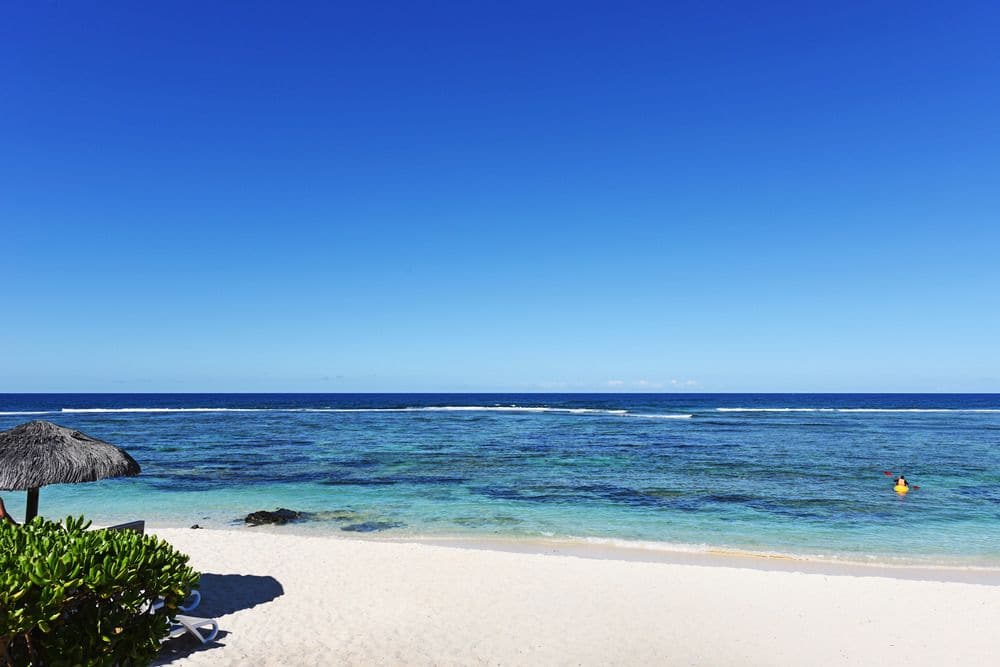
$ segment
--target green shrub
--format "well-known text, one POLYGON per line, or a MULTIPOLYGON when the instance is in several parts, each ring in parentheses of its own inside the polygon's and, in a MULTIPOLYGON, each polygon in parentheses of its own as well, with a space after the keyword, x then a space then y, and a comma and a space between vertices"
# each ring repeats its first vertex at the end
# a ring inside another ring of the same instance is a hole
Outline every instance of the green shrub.
POLYGON ((197 584, 199 575, 187 565, 188 557, 158 538, 129 531, 87 530, 90 525, 82 517, 54 523, 38 517, 26 526, 14 526, 0 520, 0 665, 98 665, 147 664, 155 658, 168 631, 167 618, 177 613, 177 606, 197 584), (162 598, 164 605, 154 613, 149 613, 150 601, 162 598))

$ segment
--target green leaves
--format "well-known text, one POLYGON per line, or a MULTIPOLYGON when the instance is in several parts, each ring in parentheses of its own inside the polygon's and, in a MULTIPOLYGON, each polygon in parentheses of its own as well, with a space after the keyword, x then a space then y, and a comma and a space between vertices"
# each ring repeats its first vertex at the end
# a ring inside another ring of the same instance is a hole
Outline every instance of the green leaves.
POLYGON ((129 531, 88 530, 91 524, 82 517, 68 517, 63 523, 37 518, 23 527, 0 523, 0 662, 8 660, 17 665, 60 665, 147 664, 155 657, 168 627, 165 617, 197 586, 199 575, 187 565, 189 558, 158 538, 129 531), (154 613, 148 612, 149 601, 163 597, 165 605, 154 613))

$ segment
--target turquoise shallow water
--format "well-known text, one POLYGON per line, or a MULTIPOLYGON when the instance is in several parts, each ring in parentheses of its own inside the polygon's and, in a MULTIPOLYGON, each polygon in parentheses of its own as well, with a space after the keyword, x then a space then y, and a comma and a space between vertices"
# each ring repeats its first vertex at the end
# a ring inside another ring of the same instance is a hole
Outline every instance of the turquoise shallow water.
MULTIPOLYGON (((367 529, 384 536, 558 537, 691 549, 720 548, 845 559, 1000 566, 1000 395, 101 395, 0 395, 0 429, 36 418, 71 426, 126 448, 144 467, 141 477, 88 484, 48 486, 41 493, 41 512, 51 518, 83 512, 100 524, 142 518, 159 525, 239 527, 247 512, 281 506, 313 513, 309 521, 279 530, 356 535, 367 529), (919 489, 899 498, 882 470, 903 471, 919 489)), ((23 493, 2 492, 15 517, 23 511, 23 493)))

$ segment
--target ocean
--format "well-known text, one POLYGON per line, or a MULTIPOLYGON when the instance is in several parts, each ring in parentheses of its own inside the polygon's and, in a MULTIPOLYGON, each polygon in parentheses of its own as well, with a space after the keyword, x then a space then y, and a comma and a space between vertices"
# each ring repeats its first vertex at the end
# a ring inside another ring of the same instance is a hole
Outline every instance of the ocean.
MULTIPOLYGON (((39 513, 52 519, 82 513, 101 525, 141 518, 154 525, 282 531, 390 538, 457 538, 554 539, 662 550, 743 552, 846 561, 1000 567, 1000 395, 742 394, 0 394, 0 431, 32 419, 48 419, 126 448, 144 469, 139 477, 42 488, 39 513), (281 507, 307 512, 305 521, 282 527, 244 528, 243 517, 252 511, 281 507), (887 472, 904 473, 916 488, 904 497, 894 493, 887 472)), ((0 492, 15 517, 23 514, 24 493, 0 492)))

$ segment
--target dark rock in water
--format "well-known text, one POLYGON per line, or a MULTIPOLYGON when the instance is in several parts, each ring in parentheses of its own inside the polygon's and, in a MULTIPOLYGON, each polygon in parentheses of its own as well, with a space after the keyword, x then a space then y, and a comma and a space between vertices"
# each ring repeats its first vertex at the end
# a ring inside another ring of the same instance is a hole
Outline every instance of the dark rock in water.
POLYGON ((192 529, 201 529, 201 526, 197 524, 195 524, 190 527, 192 529))
POLYGON ((400 522, 386 521, 369 521, 345 526, 340 530, 354 532, 364 532, 364 533, 381 531, 404 526, 405 524, 400 522))
POLYGON ((274 511, 259 511, 248 514, 245 518, 245 523, 253 526, 267 524, 283 525, 289 522, 298 520, 303 517, 303 513, 284 508, 280 508, 274 511))

